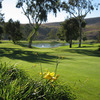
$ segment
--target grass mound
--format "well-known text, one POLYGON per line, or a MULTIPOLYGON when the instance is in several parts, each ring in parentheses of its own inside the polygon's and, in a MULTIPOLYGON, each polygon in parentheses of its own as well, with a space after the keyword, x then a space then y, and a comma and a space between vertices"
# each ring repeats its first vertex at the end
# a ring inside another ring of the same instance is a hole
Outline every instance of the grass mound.
POLYGON ((29 79, 29 78, 25 73, 23 70, 19 69, 14 65, 10 65, 6 63, 1 63, 0 66, 0 100, 74 100, 76 98, 74 94, 71 91, 70 87, 62 85, 59 85, 56 81, 53 86, 52 86, 51 82, 50 84, 43 80, 35 80, 29 79))

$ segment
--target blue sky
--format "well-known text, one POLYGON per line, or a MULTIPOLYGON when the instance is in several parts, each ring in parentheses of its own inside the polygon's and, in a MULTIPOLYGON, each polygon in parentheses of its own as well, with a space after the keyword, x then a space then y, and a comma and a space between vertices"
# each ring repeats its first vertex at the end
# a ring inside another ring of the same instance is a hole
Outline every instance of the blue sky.
MULTIPOLYGON (((28 23, 28 20, 24 14, 23 16, 22 10, 17 8, 16 9, 16 4, 17 0, 3 0, 2 5, 3 5, 2 12, 3 13, 5 14, 5 19, 6 23, 11 17, 14 21, 19 20, 20 22, 21 23, 28 23)), ((57 17, 55 17, 53 13, 48 14, 48 18, 47 22, 50 22, 48 23, 53 22, 57 22, 64 21, 67 17, 66 11, 65 13, 64 11, 62 12, 63 11, 57 13, 57 17)), ((99 6, 99 10, 96 11, 95 9, 91 14, 88 14, 86 18, 99 17, 100 17, 100 8, 99 6)), ((100 3, 100 0, 93 0, 97 3, 100 3)))

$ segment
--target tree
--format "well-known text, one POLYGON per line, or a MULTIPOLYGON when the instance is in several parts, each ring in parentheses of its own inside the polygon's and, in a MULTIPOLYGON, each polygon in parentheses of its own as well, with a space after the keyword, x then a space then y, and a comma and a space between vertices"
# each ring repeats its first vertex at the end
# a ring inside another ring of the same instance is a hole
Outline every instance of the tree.
MULTIPOLYGON (((2 39, 3 28, 0 26, 0 40, 2 39)), ((1 42, 2 41, 0 41, 0 42, 1 42)))
POLYGON ((11 38, 14 44, 18 41, 22 39, 22 33, 20 31, 20 22, 18 21, 14 22, 12 21, 14 20, 10 19, 7 24, 6 22, 4 27, 5 33, 9 34, 9 38, 11 38))
POLYGON ((42 22, 46 22, 47 20, 47 14, 52 11, 53 11, 53 12, 56 16, 57 10, 58 9, 59 11, 59 0, 18 0, 18 2, 16 6, 18 8, 22 8, 23 11, 25 16, 28 18, 30 24, 33 28, 33 31, 30 33, 29 38, 29 45, 28 45, 30 49, 31 47, 32 41, 34 37, 35 37, 40 26, 42 22))
POLYGON ((97 38, 97 42, 100 42, 100 31, 98 31, 97 38))
POLYGON ((24 33, 23 35, 23 39, 27 40, 29 35, 32 31, 34 29, 29 25, 31 24, 24 24, 26 25, 22 25, 21 29, 22 33, 24 33))
MULTIPOLYGON (((0 41, 2 39, 2 35, 3 31, 2 23, 4 22, 4 14, 1 13, 1 9, 0 11, 0 41)), ((2 7, 2 0, 0 0, 0 10, 2 7)))
POLYGON ((72 41, 73 39, 77 39, 79 36, 78 30, 79 32, 78 24, 77 20, 73 18, 74 19, 65 20, 61 25, 61 27, 58 33, 57 32, 58 37, 62 40, 66 40, 65 41, 70 43, 70 49, 72 46, 72 41))
POLYGON ((4 23, 4 14, 0 13, 0 24, 4 23))
MULTIPOLYGON (((62 40, 66 40, 66 42, 69 42, 70 46, 71 49, 72 45, 72 40, 76 40, 79 36, 79 23, 78 23, 76 18, 71 18, 66 20, 61 24, 61 28, 59 32, 58 30, 58 34, 57 34, 60 39, 62 40)), ((84 21, 82 24, 82 27, 85 27, 86 23, 84 21)))
POLYGON ((75 18, 77 18, 77 20, 79 24, 79 29, 80 31, 79 30, 80 35, 79 40, 79 47, 81 47, 82 32, 82 27, 81 26, 82 22, 88 13, 92 13, 91 12, 94 8, 95 7, 92 2, 94 0, 68 0, 68 2, 63 2, 61 6, 63 9, 64 10, 68 13, 69 11, 69 14, 75 18))
POLYGON ((51 29, 49 33, 48 34, 48 39, 56 39, 57 37, 56 33, 56 29, 51 29))
POLYGON ((0 0, 0 8, 2 8, 2 1, 4 0, 0 0))
POLYGON ((87 37, 85 36, 83 36, 83 41, 86 41, 87 39, 87 37))
MULTIPOLYGON (((0 11, 0 25, 3 21, 4 23, 4 14, 1 13, 1 10, 0 11)), ((0 9, 3 9, 2 8, 2 0, 0 0, 0 9)))

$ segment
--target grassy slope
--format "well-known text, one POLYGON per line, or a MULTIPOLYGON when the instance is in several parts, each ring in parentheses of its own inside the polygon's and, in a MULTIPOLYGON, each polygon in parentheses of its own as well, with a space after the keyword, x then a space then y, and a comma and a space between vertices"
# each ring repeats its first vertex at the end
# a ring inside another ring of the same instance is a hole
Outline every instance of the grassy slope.
POLYGON ((29 48, 18 45, 15 45, 7 41, 1 44, 0 45, 0 61, 5 61, 10 63, 13 64, 17 63, 19 67, 25 70, 30 76, 30 77, 37 78, 40 71, 40 63, 45 71, 45 69, 47 69, 54 72, 56 64, 57 56, 64 56, 64 59, 59 59, 60 62, 58 68, 57 73, 60 74, 59 80, 60 80, 66 84, 67 86, 67 84, 71 85, 74 89, 78 96, 78 100, 99 100, 100 98, 100 51, 97 51, 98 47, 100 44, 84 44, 83 43, 82 48, 78 48, 77 49, 78 45, 73 45, 73 48, 71 49, 67 46, 60 47, 56 48, 49 48, 51 49, 44 48, 38 49, 40 48, 35 48, 29 49, 29 48), (38 52, 38 56, 34 54, 37 52, 38 52))

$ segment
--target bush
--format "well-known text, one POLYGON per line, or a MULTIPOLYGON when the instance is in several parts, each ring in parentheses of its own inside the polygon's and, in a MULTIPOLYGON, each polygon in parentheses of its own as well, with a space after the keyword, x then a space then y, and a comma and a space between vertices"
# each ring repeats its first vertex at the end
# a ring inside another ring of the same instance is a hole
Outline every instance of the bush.
POLYGON ((49 82, 51 81, 40 80, 36 81, 35 79, 35 81, 31 79, 30 80, 28 76, 27 76, 23 70, 17 68, 13 65, 9 66, 9 65, 5 63, 1 63, 0 66, 0 100, 74 100, 76 98, 74 94, 71 92, 70 87, 62 85, 59 85, 56 81, 53 83, 49 82))
POLYGON ((97 38, 97 42, 99 42, 100 44, 100 31, 99 31, 96 38, 97 38))
POLYGON ((85 35, 83 38, 83 41, 86 41, 87 39, 87 37, 85 35))
POLYGON ((100 47, 99 45, 98 51, 100 51, 100 47))

